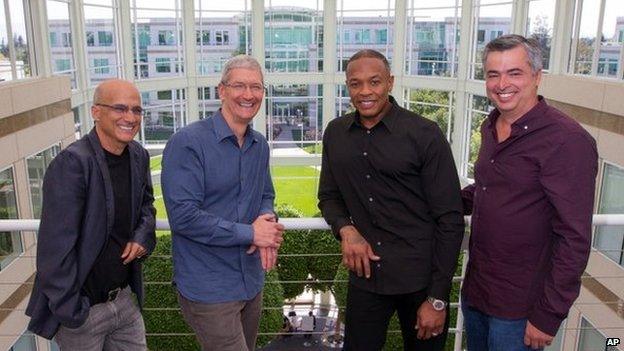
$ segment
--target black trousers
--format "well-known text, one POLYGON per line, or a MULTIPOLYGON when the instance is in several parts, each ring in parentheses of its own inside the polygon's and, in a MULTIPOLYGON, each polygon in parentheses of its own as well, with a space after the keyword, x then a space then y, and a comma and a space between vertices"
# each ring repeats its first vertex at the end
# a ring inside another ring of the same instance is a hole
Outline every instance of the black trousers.
POLYGON ((417 338, 417 332, 415 328, 417 316, 417 310, 427 297, 427 289, 418 292, 396 295, 382 295, 360 289, 349 284, 347 297, 347 301, 344 350, 351 351, 378 351, 382 349, 385 342, 389 321, 396 310, 399 318, 404 344, 404 351, 439 351, 444 349, 448 333, 449 319, 449 311, 447 307, 446 321, 443 333, 427 340, 421 340, 417 338))

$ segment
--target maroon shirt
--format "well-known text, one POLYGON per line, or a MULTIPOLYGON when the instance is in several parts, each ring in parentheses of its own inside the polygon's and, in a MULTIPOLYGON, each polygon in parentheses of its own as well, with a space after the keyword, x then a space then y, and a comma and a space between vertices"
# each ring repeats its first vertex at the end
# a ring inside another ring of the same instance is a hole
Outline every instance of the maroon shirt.
POLYGON ((579 293, 581 276, 587 263, 590 249, 593 202, 597 169, 597 153, 595 141, 579 124, 556 109, 547 105, 540 95, 538 104, 513 124, 510 137, 501 143, 497 141, 495 123, 500 114, 498 110, 492 111, 481 127, 482 142, 475 168, 475 183, 462 191, 466 215, 472 213, 469 262, 463 289, 463 295, 471 307, 494 317, 509 319, 528 318, 531 323, 546 334, 555 335, 561 322, 579 293))

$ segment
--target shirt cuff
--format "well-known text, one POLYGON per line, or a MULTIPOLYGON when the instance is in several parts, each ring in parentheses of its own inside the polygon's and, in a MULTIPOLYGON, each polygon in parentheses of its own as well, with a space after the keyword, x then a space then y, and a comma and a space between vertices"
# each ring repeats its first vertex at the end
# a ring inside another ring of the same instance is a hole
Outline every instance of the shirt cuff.
POLYGON ((441 300, 442 300, 448 303, 449 302, 451 286, 446 284, 435 284, 430 287, 428 294, 428 296, 441 300))
POLYGON ((341 217, 341 218, 336 219, 336 221, 331 225, 332 231, 335 237, 339 240, 341 240, 340 231, 341 228, 348 225, 353 225, 353 224, 350 218, 345 217, 341 217))
POLYGON ((239 245, 251 245, 253 242, 253 229, 252 225, 247 224, 235 223, 235 232, 237 237, 237 241, 239 245))
POLYGON ((555 336, 563 320, 554 315, 539 309, 535 309, 531 314, 528 319, 531 324, 541 331, 551 336, 555 336))

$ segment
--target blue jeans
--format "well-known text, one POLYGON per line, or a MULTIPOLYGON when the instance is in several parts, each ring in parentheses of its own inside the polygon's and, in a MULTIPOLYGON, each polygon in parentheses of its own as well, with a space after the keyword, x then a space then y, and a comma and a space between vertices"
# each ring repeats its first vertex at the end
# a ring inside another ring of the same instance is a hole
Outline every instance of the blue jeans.
POLYGON ((488 315, 468 306, 465 299, 462 299, 462 311, 464 318, 464 323, 466 332, 467 346, 467 351, 536 351, 523 343, 524 341, 525 330, 527 322, 526 318, 513 320, 498 318, 488 315))

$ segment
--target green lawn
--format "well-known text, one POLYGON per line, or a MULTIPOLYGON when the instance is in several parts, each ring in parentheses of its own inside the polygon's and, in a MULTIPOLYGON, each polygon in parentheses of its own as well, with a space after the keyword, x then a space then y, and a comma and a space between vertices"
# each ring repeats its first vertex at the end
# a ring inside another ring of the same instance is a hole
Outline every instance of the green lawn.
MULTIPOLYGON (((309 166, 273 166, 271 170, 274 185, 276 193, 276 204, 287 204, 292 206, 302 212, 304 216, 311 217, 318 213, 317 202, 316 196, 318 187, 318 178, 320 173, 316 168, 309 166)), ((167 218, 161 188, 158 184, 154 186, 155 206, 157 210, 157 217, 162 219, 167 218)), ((152 157, 151 164, 158 162, 158 169, 160 169, 160 164, 161 158, 159 157, 157 162, 152 157)))
POLYGON ((312 145, 308 145, 303 147, 303 150, 310 154, 321 154, 322 152, 322 145, 320 144, 314 144, 312 145))
POLYGON ((161 169, 162 159, 162 155, 157 155, 159 156, 154 156, 150 158, 150 170, 152 171, 159 170, 161 169))

